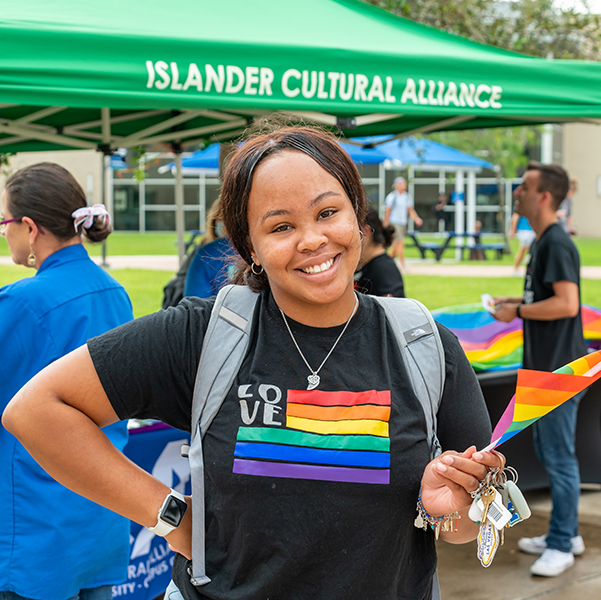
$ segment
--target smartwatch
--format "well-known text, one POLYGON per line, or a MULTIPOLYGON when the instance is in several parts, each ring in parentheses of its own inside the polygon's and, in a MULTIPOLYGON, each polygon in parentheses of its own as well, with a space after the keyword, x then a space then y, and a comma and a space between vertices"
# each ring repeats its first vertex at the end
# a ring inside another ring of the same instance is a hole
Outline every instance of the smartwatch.
POLYGON ((157 524, 153 527, 147 528, 153 533, 158 536, 163 537, 167 535, 181 524, 185 513, 187 509, 187 504, 183 495, 172 489, 166 497, 158 513, 158 519, 157 524))

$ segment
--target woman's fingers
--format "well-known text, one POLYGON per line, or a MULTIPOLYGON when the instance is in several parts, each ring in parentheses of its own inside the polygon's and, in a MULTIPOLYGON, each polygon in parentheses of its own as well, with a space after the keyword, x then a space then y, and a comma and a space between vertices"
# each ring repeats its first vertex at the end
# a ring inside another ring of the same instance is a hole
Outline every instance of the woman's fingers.
POLYGON ((459 491, 470 492, 478 488, 480 480, 486 476, 487 468, 469 459, 465 459, 459 456, 446 456, 437 464, 433 465, 432 469, 435 470, 437 475, 444 479, 444 485, 455 491, 459 491))
POLYGON ((504 468, 505 460, 502 454, 495 452, 477 452, 475 447, 471 447, 462 453, 446 452, 436 459, 431 466, 432 472, 445 481, 443 485, 447 485, 452 489, 463 488, 468 493, 478 488, 480 481, 485 478, 489 470, 504 468))

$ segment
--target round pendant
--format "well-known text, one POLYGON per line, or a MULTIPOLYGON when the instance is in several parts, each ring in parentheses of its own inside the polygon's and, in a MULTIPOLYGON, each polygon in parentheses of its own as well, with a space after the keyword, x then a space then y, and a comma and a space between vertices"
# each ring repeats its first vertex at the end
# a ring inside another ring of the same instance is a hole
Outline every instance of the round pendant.
POLYGON ((320 376, 316 374, 312 374, 307 377, 308 383, 307 391, 317 388, 320 382, 320 376))

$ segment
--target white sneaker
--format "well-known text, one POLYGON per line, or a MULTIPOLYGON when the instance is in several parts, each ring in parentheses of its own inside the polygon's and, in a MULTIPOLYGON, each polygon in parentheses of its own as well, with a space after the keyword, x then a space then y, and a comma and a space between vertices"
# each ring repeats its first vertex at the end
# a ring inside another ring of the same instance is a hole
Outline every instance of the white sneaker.
POLYGON ((541 576, 550 577, 554 577, 559 575, 574 564, 574 555, 570 552, 563 552, 553 549, 545 549, 541 557, 530 567, 531 574, 541 576))
MULTIPOLYGON (((547 548, 546 540, 547 534, 541 536, 530 538, 521 538, 518 542, 518 546, 520 550, 528 554, 541 555, 547 548)), ((571 538, 572 547, 571 552, 574 556, 576 556, 583 554, 585 550, 584 542, 582 536, 579 535, 571 538)))

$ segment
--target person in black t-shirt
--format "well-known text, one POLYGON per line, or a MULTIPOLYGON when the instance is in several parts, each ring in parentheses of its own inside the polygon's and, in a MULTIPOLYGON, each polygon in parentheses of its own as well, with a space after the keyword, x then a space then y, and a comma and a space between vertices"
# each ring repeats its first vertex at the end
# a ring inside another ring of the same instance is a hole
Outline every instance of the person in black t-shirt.
MULTIPOLYGON (((522 298, 495 298, 496 309, 492 316, 507 323, 517 317, 523 319, 524 343, 524 368, 542 371, 552 371, 586 354, 587 348, 584 340, 580 306, 580 263, 577 249, 558 222, 556 212, 569 187, 568 176, 560 166, 529 163, 521 185, 515 191, 517 213, 527 218, 536 234, 536 238, 531 247, 522 298)), ((520 549, 528 553, 543 555, 530 567, 534 575, 550 576, 558 575, 574 564, 574 555, 584 552, 584 544, 578 532, 579 468, 575 452, 575 434, 578 405, 584 392, 563 404, 533 425, 535 450, 549 477, 553 505, 548 534, 532 538, 522 538, 518 543, 520 549)))
POLYGON ((119 419, 153 417, 189 431, 196 372, 214 299, 192 298, 99 337, 49 367, 22 389, 6 410, 2 420, 50 474, 72 489, 166 537, 176 554, 172 580, 186 600, 254 598, 277 600, 328 600, 402 598, 429 600, 434 595, 436 560, 434 531, 413 527, 419 493, 428 520, 460 513, 455 531, 441 531, 442 540, 459 544, 475 539, 479 527, 468 518, 471 496, 491 468, 501 468, 504 459, 495 452, 476 452, 491 439, 490 422, 476 376, 454 335, 440 325, 438 329, 444 351, 445 382, 438 414, 437 434, 445 452, 431 460, 425 417, 383 307, 372 297, 355 293, 353 276, 361 253, 361 232, 368 206, 359 173, 333 136, 313 128, 290 127, 252 137, 235 152, 226 171, 221 198, 225 226, 242 261, 236 281, 259 293, 247 350, 233 384, 204 436, 206 574, 211 580, 193 583, 189 574, 192 540, 191 498, 179 499, 165 484, 127 460, 108 443, 99 428, 119 419))
POLYGON ((376 211, 372 209, 367 214, 366 223, 362 230, 364 234, 360 266, 355 274, 356 288, 359 292, 378 296, 405 297, 403 278, 393 259, 386 253, 386 249, 390 246, 394 237, 394 230, 393 226, 384 227, 376 211))

